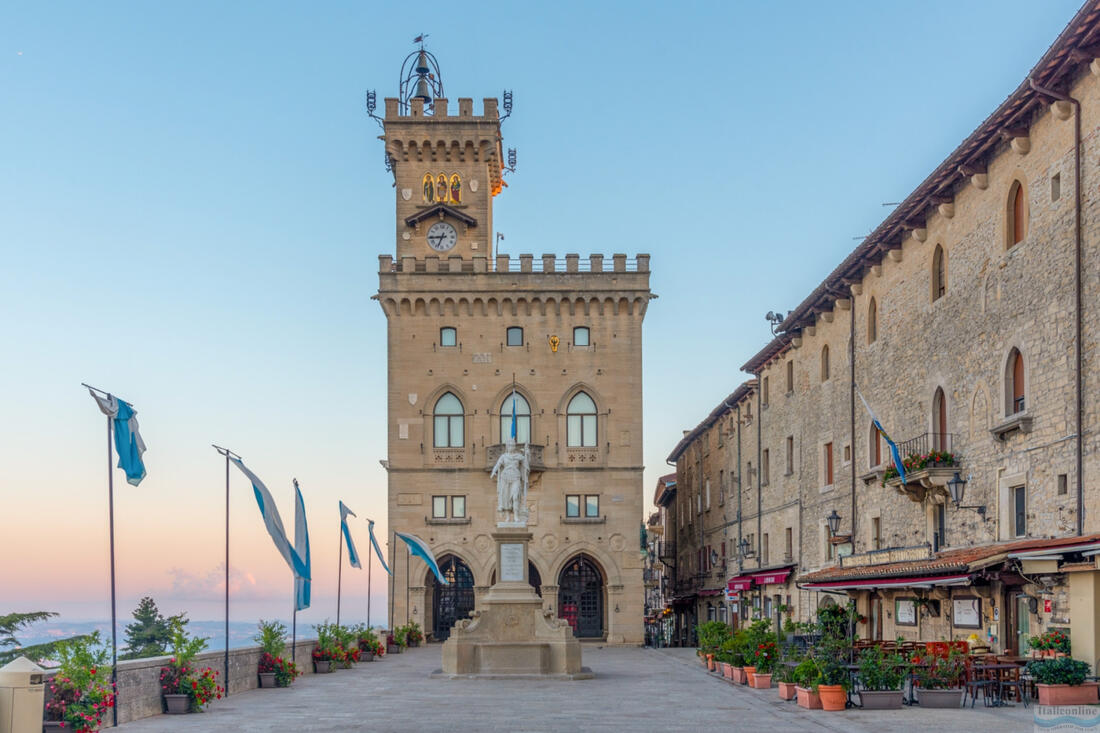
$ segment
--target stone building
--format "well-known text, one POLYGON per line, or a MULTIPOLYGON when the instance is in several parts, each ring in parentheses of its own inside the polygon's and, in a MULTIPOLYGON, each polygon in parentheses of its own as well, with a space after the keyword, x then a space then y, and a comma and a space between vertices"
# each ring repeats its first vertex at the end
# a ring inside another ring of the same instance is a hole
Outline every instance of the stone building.
POLYGON ((388 372, 388 508, 391 568, 390 623, 417 622, 436 640, 446 638, 455 619, 465 617, 494 580, 496 570, 491 534, 499 520, 495 482, 489 475, 515 420, 520 448, 529 443, 528 525, 534 536, 530 549, 530 578, 548 608, 570 621, 577 635, 625 645, 643 642, 643 561, 638 538, 643 517, 641 348, 643 319, 650 299, 648 255, 543 256, 494 254, 492 203, 503 187, 501 124, 497 99, 485 99, 479 116, 471 99, 459 98, 456 111, 443 96, 438 73, 427 76, 434 59, 420 50, 406 94, 385 101, 383 124, 387 166, 393 173, 396 219, 395 255, 380 255, 378 301, 387 318, 388 372), (414 534, 430 545, 449 584, 439 584, 424 563, 395 546, 393 530, 414 534))
MULTIPOLYGON (((782 519, 767 530, 770 537, 790 520, 800 590, 791 592, 795 616, 807 618, 824 598, 853 599, 867 620, 861 637, 937 639, 976 636, 1000 651, 1025 652, 1027 638, 1050 628, 1071 628, 1075 655, 1094 664, 1100 656, 1099 481, 1097 441, 1100 317, 1100 189, 1096 186, 1100 90, 1100 3, 1088 2, 1023 81, 778 327, 778 335, 742 367, 759 381, 757 498, 763 523, 771 513, 782 519), (888 445, 873 424, 872 409, 908 464, 904 484, 893 469, 888 445)), ((674 451, 686 472, 701 439, 674 451)))

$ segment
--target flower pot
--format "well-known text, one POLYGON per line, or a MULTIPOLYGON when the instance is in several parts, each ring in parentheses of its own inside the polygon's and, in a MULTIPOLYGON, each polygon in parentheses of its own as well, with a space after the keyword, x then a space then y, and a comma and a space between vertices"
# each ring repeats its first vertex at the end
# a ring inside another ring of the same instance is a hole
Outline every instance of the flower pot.
POLYGON ((963 688, 943 689, 922 689, 918 688, 918 699, 919 703, 922 708, 939 708, 956 709, 961 707, 964 692, 963 688))
POLYGON ((745 684, 746 678, 744 668, 731 665, 731 681, 736 684, 745 684))
POLYGON ((861 705, 863 709, 872 710, 901 709, 903 700, 903 694, 901 690, 895 691, 859 691, 861 705))
POLYGON ((753 676, 752 688, 757 689, 770 689, 771 687, 772 674, 770 673, 765 674, 761 673, 756 673, 753 676))
POLYGON ((822 684, 818 686, 818 694, 820 698, 822 709, 828 711, 841 711, 845 709, 847 701, 847 695, 842 685, 826 685, 822 684))
POLYGON ((1096 704, 1098 700, 1098 682, 1085 682, 1080 685, 1054 684, 1037 684, 1039 700, 1039 705, 1077 705, 1096 704))
POLYGON ((70 730, 65 727, 63 721, 43 721, 43 727, 44 731, 49 730, 70 730))
POLYGON ((190 710, 190 696, 186 694, 163 694, 168 714, 187 714, 190 710))
POLYGON ((732 667, 729 663, 721 662, 720 665, 723 678, 728 680, 732 679, 732 667))
POLYGON ((744 670, 745 678, 741 683, 751 686, 753 685, 753 678, 755 674, 755 666, 746 666, 742 669, 744 670))
POLYGON ((714 659, 713 654, 707 654, 706 656, 707 666, 709 671, 715 671, 715 663, 714 659))
POLYGON ((797 693, 795 684, 791 682, 779 682, 778 685, 779 695, 782 700, 791 700, 795 698, 797 693))
POLYGON ((333 672, 331 660, 314 660, 314 672, 320 674, 333 672))
POLYGON ((375 656, 373 652, 369 651, 364 651, 362 655, 360 661, 367 662, 372 662, 375 656))
POLYGON ((260 688, 272 688, 276 687, 275 672, 259 672, 259 684, 260 688))
POLYGON ((809 688, 805 688, 800 686, 796 686, 797 704, 801 707, 808 709, 822 709, 822 704, 818 693, 809 688))
POLYGON ((399 645, 386 643, 386 650, 388 654, 401 654, 401 648, 399 645))

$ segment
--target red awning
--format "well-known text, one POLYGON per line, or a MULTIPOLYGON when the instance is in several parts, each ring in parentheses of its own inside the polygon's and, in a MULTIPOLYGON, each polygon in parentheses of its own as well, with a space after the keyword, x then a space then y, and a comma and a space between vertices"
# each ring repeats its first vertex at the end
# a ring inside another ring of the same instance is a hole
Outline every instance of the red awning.
POLYGON ((756 574, 751 576, 753 581, 756 585, 785 584, 787 578, 791 572, 791 568, 764 573, 756 574))
POLYGON ((727 584, 727 590, 732 591, 738 591, 749 590, 752 584, 752 576, 738 576, 740 577, 731 578, 727 584))
POLYGON ((902 588, 965 585, 970 585, 970 574, 956 574, 954 575, 944 575, 886 579, 862 579, 840 580, 830 582, 808 583, 804 586, 808 588, 839 590, 863 588, 902 588))
POLYGON ((722 594, 724 590, 720 589, 704 589, 699 591, 698 594, 700 596, 716 596, 722 594))

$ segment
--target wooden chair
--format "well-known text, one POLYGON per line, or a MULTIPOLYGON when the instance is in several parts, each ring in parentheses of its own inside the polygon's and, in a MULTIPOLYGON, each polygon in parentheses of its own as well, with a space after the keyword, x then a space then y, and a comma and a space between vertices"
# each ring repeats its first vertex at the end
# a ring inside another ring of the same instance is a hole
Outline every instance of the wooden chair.
POLYGON ((979 669, 969 658, 966 662, 966 676, 964 690, 963 707, 968 694, 971 699, 971 708, 973 708, 976 701, 977 692, 982 690, 983 698, 983 706, 992 707, 991 695, 995 682, 990 671, 979 669))
POLYGON ((1017 667, 1013 669, 1000 670, 999 683, 999 693, 1002 700, 1004 700, 1006 690, 1013 690, 1017 701, 1022 701, 1025 708, 1028 706, 1028 692, 1025 688, 1029 681, 1021 678, 1021 669, 1017 667))

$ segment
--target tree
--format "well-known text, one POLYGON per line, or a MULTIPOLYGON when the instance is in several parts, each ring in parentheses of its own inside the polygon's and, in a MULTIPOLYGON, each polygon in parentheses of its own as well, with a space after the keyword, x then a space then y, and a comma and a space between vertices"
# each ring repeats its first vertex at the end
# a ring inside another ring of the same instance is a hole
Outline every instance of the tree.
POLYGON ((172 624, 177 621, 181 627, 188 623, 185 612, 165 618, 159 611, 152 597, 143 597, 133 612, 135 622, 127 625, 125 629, 125 639, 126 653, 121 655, 121 659, 134 659, 165 655, 172 638, 172 624))
POLYGON ((24 613, 15 612, 0 616, 0 666, 20 656, 25 656, 33 661, 40 661, 54 657, 58 645, 70 641, 88 638, 84 636, 79 636, 68 639, 27 646, 22 646, 16 635, 18 631, 39 622, 58 616, 56 612, 40 611, 33 611, 24 613))

